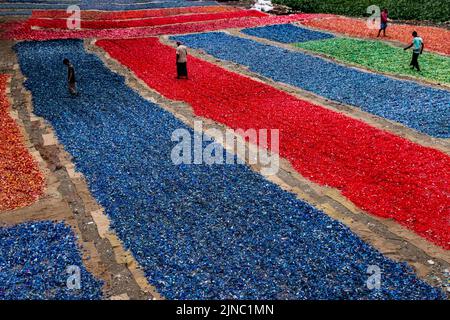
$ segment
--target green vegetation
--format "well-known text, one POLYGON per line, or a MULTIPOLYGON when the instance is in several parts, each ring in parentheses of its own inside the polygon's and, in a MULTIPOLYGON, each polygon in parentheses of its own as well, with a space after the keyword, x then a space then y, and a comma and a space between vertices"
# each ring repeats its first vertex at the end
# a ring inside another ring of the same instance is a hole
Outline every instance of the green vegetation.
POLYGON ((450 58, 431 53, 425 53, 421 56, 419 61, 422 71, 419 73, 410 69, 409 65, 411 57, 411 51, 406 52, 401 48, 394 47, 388 44, 378 41, 362 40, 346 38, 336 38, 332 39, 306 42, 295 44, 297 47, 317 53, 321 53, 342 62, 358 65, 374 71, 390 73, 405 76, 411 76, 440 83, 450 84, 450 58))
POLYGON ((436 22, 444 22, 450 20, 450 0, 274 0, 275 3, 286 5, 294 9, 309 13, 329 13, 350 16, 368 16, 367 9, 370 5, 377 5, 381 8, 385 7, 389 9, 390 13, 390 18, 404 20, 430 20, 436 22))

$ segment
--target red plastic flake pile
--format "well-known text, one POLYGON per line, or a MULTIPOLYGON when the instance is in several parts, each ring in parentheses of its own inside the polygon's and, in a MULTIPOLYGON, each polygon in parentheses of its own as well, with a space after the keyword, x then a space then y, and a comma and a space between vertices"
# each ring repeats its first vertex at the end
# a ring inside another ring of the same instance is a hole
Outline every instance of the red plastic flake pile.
MULTIPOLYGON (((187 14, 208 13, 229 12, 242 11, 243 9, 227 6, 207 6, 203 7, 182 7, 178 8, 156 9, 141 10, 119 11, 103 11, 85 10, 81 11, 81 20, 115 20, 140 19, 154 17, 174 16, 179 15, 187 14)), ((32 18, 64 19, 68 18, 71 14, 66 12, 65 10, 33 10, 32 14, 32 18)))
POLYGON ((175 50, 171 47, 162 44, 155 38, 145 39, 109 40, 99 40, 96 44, 104 49, 113 57, 128 67, 151 87, 170 99, 188 102, 197 115, 215 120, 235 129, 280 129, 280 155, 289 160, 302 175, 317 183, 337 188, 356 205, 370 213, 382 217, 391 218, 446 249, 450 249, 450 235, 449 231, 450 215, 450 157, 437 150, 421 146, 352 118, 300 99, 255 80, 227 71, 220 67, 193 57, 188 60, 189 80, 177 80, 174 62, 175 50))
MULTIPOLYGON (((390 24, 387 30, 387 40, 395 40, 406 44, 412 42, 412 32, 417 31, 420 36, 424 39, 425 47, 426 49, 445 54, 450 54, 450 30, 442 28, 435 27, 394 24, 390 24)), ((316 28, 328 30, 356 37, 371 38, 377 38, 378 30, 369 29, 365 20, 336 16, 329 16, 318 19, 307 20, 301 23, 305 25, 316 28)))
POLYGON ((44 178, 40 172, 37 164, 32 157, 23 144, 23 137, 16 123, 10 116, 8 111, 9 105, 5 92, 7 84, 8 76, 0 74, 0 211, 6 210, 10 210, 26 206, 32 204, 43 193, 44 187, 44 178))
MULTIPOLYGON (((98 20, 94 21, 90 20, 87 21, 81 20, 80 25, 82 29, 109 29, 122 28, 145 27, 163 25, 186 23, 191 22, 206 21, 224 19, 228 19, 244 17, 262 17, 267 16, 267 14, 254 10, 241 10, 243 11, 229 12, 223 12, 207 14, 194 14, 174 16, 164 17, 158 17, 142 19, 124 20, 98 20)), ((58 19, 54 20, 50 19, 30 19, 28 22, 31 27, 62 29, 67 29, 67 20, 63 19, 58 19)))
POLYGON ((291 15, 280 16, 246 17, 224 19, 213 21, 206 21, 190 23, 167 25, 161 26, 120 29, 92 30, 63 30, 59 31, 49 30, 32 30, 28 22, 16 23, 8 23, 3 25, 4 31, 0 36, 3 39, 30 40, 74 39, 92 38, 119 39, 161 35, 180 34, 218 30, 230 28, 243 28, 300 21, 317 17, 317 15, 311 14, 295 14, 291 15))

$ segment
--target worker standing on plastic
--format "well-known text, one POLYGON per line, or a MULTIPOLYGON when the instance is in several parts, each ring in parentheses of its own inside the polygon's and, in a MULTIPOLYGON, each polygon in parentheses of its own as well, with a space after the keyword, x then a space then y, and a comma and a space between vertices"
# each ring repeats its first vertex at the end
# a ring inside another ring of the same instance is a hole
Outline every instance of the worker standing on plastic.
POLYGON ((67 67, 68 73, 68 86, 70 94, 74 96, 77 95, 76 85, 75 72, 73 65, 72 65, 68 59, 64 59, 63 62, 67 67))
POLYGON ((416 68, 419 72, 421 71, 418 60, 420 55, 423 54, 424 47, 424 43, 422 38, 417 35, 419 34, 415 31, 412 33, 413 39, 412 43, 407 47, 403 50, 407 50, 412 47, 413 49, 413 54, 412 59, 410 65, 412 69, 416 68))
POLYGON ((386 30, 388 26, 388 19, 389 21, 388 14, 388 9, 384 8, 381 13, 381 18, 380 16, 381 23, 380 28, 378 33, 378 37, 380 37, 382 30, 383 32, 383 36, 386 37, 386 30))
POLYGON ((177 42, 176 56, 177 74, 177 78, 179 79, 183 77, 187 78, 188 80, 187 65, 187 47, 183 45, 179 42, 177 42))

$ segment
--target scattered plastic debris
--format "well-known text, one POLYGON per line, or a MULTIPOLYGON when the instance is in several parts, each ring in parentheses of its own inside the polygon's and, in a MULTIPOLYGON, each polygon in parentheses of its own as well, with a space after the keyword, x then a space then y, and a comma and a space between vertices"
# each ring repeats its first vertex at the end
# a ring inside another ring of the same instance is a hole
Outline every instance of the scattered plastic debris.
POLYGON ((248 66, 250 70, 275 80, 299 87, 323 97, 339 102, 356 106, 367 112, 392 120, 396 121, 416 130, 435 137, 450 138, 450 91, 436 89, 410 81, 398 80, 385 76, 361 71, 334 63, 322 58, 256 42, 249 39, 245 39, 219 32, 212 32, 175 37, 187 45, 204 50, 215 57, 248 66))
POLYGON ((85 53, 82 41, 22 42, 16 45, 21 68, 27 79, 26 85, 33 95, 35 113, 49 121, 68 152, 74 157, 77 167, 86 177, 92 192, 112 220, 112 227, 143 268, 148 279, 167 299, 223 299, 228 298, 273 299, 444 299, 443 292, 421 281, 407 265, 392 261, 365 243, 346 227, 276 186, 243 165, 173 165, 170 155, 174 144, 171 140, 172 132, 177 129, 191 130, 173 116, 156 105, 145 100, 125 84, 123 77, 107 69, 95 55, 85 53), (79 75, 79 97, 73 99, 66 91, 64 70, 60 65, 63 57, 68 57, 76 67, 79 75), (383 273, 382 288, 370 291, 366 284, 368 277, 367 266, 377 264, 383 273))
POLYGON ((42 222, 32 222, 20 224, 12 227, 0 227, 0 300, 93 300, 102 298, 102 282, 94 278, 86 269, 83 264, 73 231, 63 223, 56 223, 48 221, 42 222), (79 279, 76 273, 69 272, 71 267, 79 271, 79 279), (73 274, 77 277, 72 279, 73 274))
MULTIPOLYGON (((356 64, 374 71, 388 73, 401 76, 410 76, 421 79, 450 85, 450 57, 445 57, 441 55, 426 52, 420 57, 421 73, 411 69, 409 65, 411 60, 411 52, 406 52, 401 48, 395 47, 380 41, 371 41, 346 38, 337 38, 324 41, 316 41, 296 44, 298 47, 315 52, 327 55, 334 59, 347 63, 356 64)), ((447 124, 450 125, 450 119, 447 124)))
MULTIPOLYGON (((402 42, 408 44, 412 42, 412 32, 417 31, 426 44, 426 50, 431 50, 449 55, 450 53, 450 41, 443 41, 443 39, 450 39, 450 30, 443 28, 425 26, 398 24, 390 24, 387 30, 387 38, 383 40, 393 40, 402 42)), ((329 15, 316 19, 302 22, 302 24, 312 27, 342 33, 353 37, 372 38, 376 38, 378 33, 378 29, 373 30, 367 27, 367 20, 338 16, 329 15)))
POLYGON ((334 36, 330 34, 311 30, 300 27, 290 24, 279 24, 273 25, 260 27, 250 28, 242 30, 243 33, 254 36, 267 39, 284 43, 304 42, 313 41, 334 38, 334 36))
POLYGON ((264 12, 268 12, 272 10, 273 10, 274 7, 271 0, 256 0, 255 4, 251 7, 254 9, 264 12))
POLYGON ((23 144, 23 137, 15 121, 10 115, 10 106, 6 94, 8 75, 0 74, 0 137, 1 141, 0 146, 0 211, 7 210, 11 210, 29 205, 36 201, 43 192, 45 184, 44 178, 37 163, 27 149, 23 144))

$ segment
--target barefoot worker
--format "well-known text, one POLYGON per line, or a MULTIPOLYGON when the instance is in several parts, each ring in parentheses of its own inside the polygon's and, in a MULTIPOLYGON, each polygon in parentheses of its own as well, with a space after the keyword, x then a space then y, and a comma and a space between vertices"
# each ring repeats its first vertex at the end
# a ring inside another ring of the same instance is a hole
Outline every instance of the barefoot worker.
POLYGON ((380 37, 382 30, 383 32, 383 36, 386 37, 386 31, 388 24, 388 9, 384 8, 381 13, 381 23, 377 38, 378 37, 380 37))
POLYGON ((424 47, 424 43, 422 38, 417 35, 419 34, 415 31, 412 33, 413 39, 412 43, 407 47, 403 50, 407 50, 413 47, 413 53, 412 60, 410 64, 410 65, 412 69, 416 68, 418 72, 419 70, 420 72, 420 68, 418 60, 420 55, 423 53, 424 47))
POLYGON ((177 72, 177 78, 179 79, 182 77, 188 78, 187 69, 187 47, 183 45, 179 42, 177 42, 176 56, 177 72))
POLYGON ((76 87, 76 83, 74 67, 73 66, 68 59, 64 59, 63 62, 65 66, 66 64, 68 71, 68 85, 69 91, 71 95, 75 95, 77 94, 76 87))

